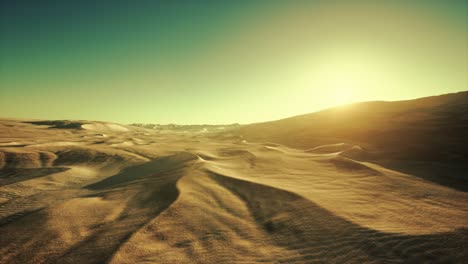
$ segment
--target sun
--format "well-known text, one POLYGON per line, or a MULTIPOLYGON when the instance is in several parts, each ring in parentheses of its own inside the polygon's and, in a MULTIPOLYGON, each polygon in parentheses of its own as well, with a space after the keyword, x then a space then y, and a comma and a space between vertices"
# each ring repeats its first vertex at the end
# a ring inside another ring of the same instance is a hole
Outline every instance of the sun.
POLYGON ((336 74, 338 73, 328 75, 326 79, 321 80, 321 86, 323 89, 322 94, 324 98, 323 99, 331 106, 335 106, 353 103, 354 102, 359 99, 360 88, 363 82, 355 75, 351 72, 341 72, 340 74, 336 74))
POLYGON ((359 52, 354 50, 342 51, 333 49, 312 61, 307 61, 299 65, 293 86, 297 87, 298 94, 304 97, 299 99, 305 101, 305 105, 310 106, 310 98, 314 99, 314 109, 323 109, 338 106, 351 104, 362 101, 375 100, 387 91, 388 88, 394 86, 394 79, 391 69, 381 64, 382 58, 372 52, 361 51, 359 52))
POLYGON ((346 60, 336 60, 320 65, 310 77, 308 82, 314 89, 314 94, 320 94, 327 105, 334 106, 353 103, 368 98, 371 93, 377 88, 379 87, 377 80, 380 75, 376 67, 372 67, 369 63, 360 62, 357 60, 346 60))

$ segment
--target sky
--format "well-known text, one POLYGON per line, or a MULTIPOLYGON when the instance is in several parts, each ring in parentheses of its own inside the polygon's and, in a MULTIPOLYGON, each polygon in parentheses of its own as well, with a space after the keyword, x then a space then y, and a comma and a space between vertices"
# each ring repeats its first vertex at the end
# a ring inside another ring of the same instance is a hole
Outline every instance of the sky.
POLYGON ((224 124, 268 121, 311 112, 345 103, 374 100, 401 100, 468 90, 468 1, 439 0, 348 1, 264 1, 247 0, 229 1, 196 1, 50 0, 0 0, 0 117, 16 118, 97 120, 130 123, 224 124))

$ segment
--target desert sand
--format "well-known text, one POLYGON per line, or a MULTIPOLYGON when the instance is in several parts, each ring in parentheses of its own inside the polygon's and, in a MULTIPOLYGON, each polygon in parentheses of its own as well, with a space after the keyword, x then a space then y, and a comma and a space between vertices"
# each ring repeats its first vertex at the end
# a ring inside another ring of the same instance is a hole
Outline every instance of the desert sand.
MULTIPOLYGON (((220 132, 158 130, 126 125, 94 121, 0 120, 0 263, 462 263, 468 259, 468 194, 461 186, 466 179, 461 177, 468 172, 462 166, 450 181, 441 182, 437 177, 413 169, 408 164, 416 160, 430 164, 435 158, 448 170, 462 164, 465 138, 459 138, 460 147, 454 147, 458 130, 451 129, 442 152, 438 149, 443 132, 438 133, 433 146, 424 145, 422 151, 434 150, 426 159, 416 159, 423 136, 416 137, 417 129, 428 129, 435 115, 437 120, 450 120, 449 125, 460 125, 465 115, 447 118, 438 112, 466 110, 466 93, 458 96, 459 104, 444 98, 399 103, 382 112, 330 110, 336 119, 325 119, 323 111, 312 117, 301 117, 269 123, 255 124, 220 132), (361 134, 360 125, 351 126, 356 117, 367 126, 366 131, 385 130, 385 137, 361 134), (401 129, 414 126, 413 133, 403 133, 399 136, 403 143, 396 146, 393 140, 398 137, 384 128, 401 129), (397 113, 412 110, 415 104, 422 110, 410 116, 397 113), (440 157, 447 148, 462 156, 440 157), (380 123, 370 122, 369 113, 378 114, 380 123), (456 105, 446 111, 433 112, 446 104, 456 105), (319 130, 320 118, 328 120, 329 125, 319 130), (409 170, 399 170, 398 163, 409 170), (393 116, 389 122, 388 110, 393 116)), ((434 139, 435 133, 427 135, 434 139)))

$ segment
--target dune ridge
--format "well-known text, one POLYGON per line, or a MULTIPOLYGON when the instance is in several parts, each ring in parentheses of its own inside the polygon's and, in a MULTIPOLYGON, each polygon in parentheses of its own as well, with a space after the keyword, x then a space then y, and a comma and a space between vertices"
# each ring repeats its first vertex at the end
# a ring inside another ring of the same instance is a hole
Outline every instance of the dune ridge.
POLYGON ((464 135, 468 129, 468 91, 409 100, 389 102, 383 101, 364 102, 331 108, 321 111, 268 122, 252 124, 240 127, 235 134, 250 142, 273 142, 300 149, 319 151, 323 146, 340 148, 340 144, 360 146, 364 150, 351 156, 361 161, 369 161, 405 173, 415 175, 430 181, 463 191, 468 191, 467 163, 466 158, 468 154, 468 138, 464 135))

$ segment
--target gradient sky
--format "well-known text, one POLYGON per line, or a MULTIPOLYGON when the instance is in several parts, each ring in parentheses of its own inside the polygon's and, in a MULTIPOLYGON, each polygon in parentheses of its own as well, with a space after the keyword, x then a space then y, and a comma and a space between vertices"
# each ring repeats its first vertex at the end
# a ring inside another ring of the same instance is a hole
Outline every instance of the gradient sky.
POLYGON ((466 1, 439 0, 403 1, 200 1, 44 0, 0 0, 0 117, 103 120, 125 123, 246 123, 271 120, 311 112, 342 103, 371 100, 398 100, 468 90, 468 5, 466 1))

